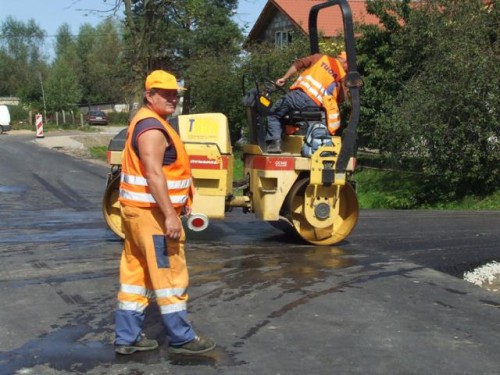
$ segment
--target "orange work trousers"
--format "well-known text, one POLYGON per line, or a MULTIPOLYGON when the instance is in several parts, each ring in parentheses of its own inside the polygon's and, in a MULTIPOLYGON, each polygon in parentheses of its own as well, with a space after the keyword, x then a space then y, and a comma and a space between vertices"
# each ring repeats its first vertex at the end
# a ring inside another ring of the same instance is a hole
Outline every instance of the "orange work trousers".
POLYGON ((193 340, 195 336, 194 330, 187 319, 187 303, 188 297, 187 290, 189 279, 184 249, 185 241, 185 234, 183 230, 179 240, 170 240, 165 237, 164 222, 164 216, 159 208, 142 208, 122 205, 121 210, 125 239, 120 266, 120 290, 117 297, 118 301, 115 317, 116 344, 129 345, 137 341, 140 337, 143 327, 145 309, 149 304, 150 298, 154 296, 159 307, 169 345, 181 345, 193 340))

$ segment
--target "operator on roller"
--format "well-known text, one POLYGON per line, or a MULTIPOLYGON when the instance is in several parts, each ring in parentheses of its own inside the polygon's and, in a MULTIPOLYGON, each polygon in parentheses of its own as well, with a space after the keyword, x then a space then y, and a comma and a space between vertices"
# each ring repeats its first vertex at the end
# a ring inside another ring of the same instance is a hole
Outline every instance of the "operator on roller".
POLYGON ((304 70, 290 88, 290 91, 273 105, 267 118, 266 151, 270 153, 281 153, 282 119, 290 110, 306 110, 311 108, 324 107, 326 111, 328 129, 332 136, 340 126, 340 113, 338 104, 344 100, 345 94, 342 81, 346 74, 347 67, 345 51, 335 58, 319 53, 296 60, 284 75, 275 82, 277 86, 282 87, 290 77, 300 71, 304 70))
POLYGON ((120 267, 120 288, 117 298, 115 352, 125 354, 156 349, 159 342, 148 338, 142 332, 146 308, 149 303, 149 298, 153 293, 159 307, 170 351, 177 353, 197 354, 212 350, 216 345, 214 341, 197 335, 187 317, 187 301, 188 273, 184 251, 185 235, 180 218, 181 212, 190 215, 193 189, 189 158, 180 137, 164 118, 173 114, 176 108, 179 87, 176 79, 173 75, 162 70, 156 70, 147 77, 145 84, 144 106, 134 116, 129 126, 123 156, 119 198, 125 238, 120 267))

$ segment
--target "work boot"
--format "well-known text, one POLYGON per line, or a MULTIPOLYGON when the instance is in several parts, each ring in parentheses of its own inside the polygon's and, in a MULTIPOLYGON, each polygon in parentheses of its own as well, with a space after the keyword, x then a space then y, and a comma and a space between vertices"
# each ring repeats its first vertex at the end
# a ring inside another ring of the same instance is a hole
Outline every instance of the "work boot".
POLYGON ((119 354, 126 355, 132 354, 137 351, 146 351, 153 350, 158 348, 158 342, 152 339, 148 339, 142 332, 140 338, 134 343, 130 345, 123 345, 115 344, 115 352, 119 354))
POLYGON ((272 140, 267 144, 266 151, 268 153, 281 153, 281 149, 280 140, 272 140))
POLYGON ((193 340, 189 342, 179 346, 170 346, 169 350, 173 353, 180 354, 199 354, 207 352, 213 350, 216 346, 215 341, 209 338, 203 338, 197 335, 193 340))

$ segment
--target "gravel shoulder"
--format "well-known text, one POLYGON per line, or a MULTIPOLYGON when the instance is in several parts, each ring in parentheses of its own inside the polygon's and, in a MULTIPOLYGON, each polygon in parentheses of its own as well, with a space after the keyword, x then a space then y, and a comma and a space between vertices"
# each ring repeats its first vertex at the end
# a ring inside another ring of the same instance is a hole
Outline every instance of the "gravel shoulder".
POLYGON ((55 130, 45 133, 44 137, 37 138, 33 131, 25 130, 14 130, 8 133, 14 135, 33 135, 33 142, 41 146, 61 152, 76 158, 87 160, 91 162, 103 165, 107 165, 106 161, 92 158, 90 151, 91 147, 107 147, 111 139, 125 127, 108 127, 104 129, 101 127, 95 127, 96 132, 87 132, 76 130, 55 130))

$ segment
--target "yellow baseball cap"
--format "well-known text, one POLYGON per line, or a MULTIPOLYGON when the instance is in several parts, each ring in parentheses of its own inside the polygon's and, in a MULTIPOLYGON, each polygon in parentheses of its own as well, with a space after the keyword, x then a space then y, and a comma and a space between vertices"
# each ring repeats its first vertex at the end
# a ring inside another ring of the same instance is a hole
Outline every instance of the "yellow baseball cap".
POLYGON ((186 90, 186 89, 178 85, 177 80, 175 76, 165 71, 161 70, 155 70, 147 76, 145 83, 145 89, 149 90, 153 88, 159 89, 180 90, 186 90))

